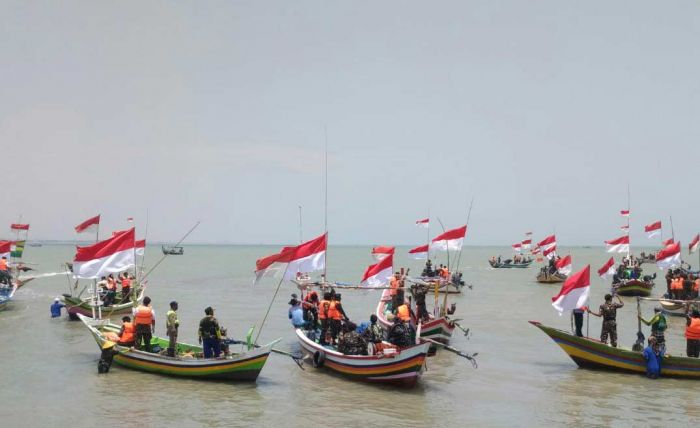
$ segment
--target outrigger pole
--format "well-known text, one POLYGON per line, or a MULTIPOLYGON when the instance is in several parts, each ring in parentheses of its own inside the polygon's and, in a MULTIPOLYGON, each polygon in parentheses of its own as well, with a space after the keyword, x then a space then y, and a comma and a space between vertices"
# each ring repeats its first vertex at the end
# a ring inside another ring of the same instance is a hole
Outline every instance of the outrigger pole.
MULTIPOLYGON (((197 221, 195 225, 174 245, 176 246, 180 245, 198 226, 201 222, 202 221, 197 221)), ((164 254, 161 258, 146 274, 141 277, 140 281, 143 281, 151 272, 157 268, 157 266, 170 254, 164 254)))
MULTIPOLYGON (((470 217, 473 205, 474 198, 472 197, 469 208, 468 213, 466 225, 465 238, 466 240, 466 234, 467 234, 469 230, 468 225, 469 225, 470 217)), ((458 255, 457 264, 455 270, 456 273, 458 271, 461 260, 461 254, 464 243, 463 242, 462 248, 461 246, 458 255)))

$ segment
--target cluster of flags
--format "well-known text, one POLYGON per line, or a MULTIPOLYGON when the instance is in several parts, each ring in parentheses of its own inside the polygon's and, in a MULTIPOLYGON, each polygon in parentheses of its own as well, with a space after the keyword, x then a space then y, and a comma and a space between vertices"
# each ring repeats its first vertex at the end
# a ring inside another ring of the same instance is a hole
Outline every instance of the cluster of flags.
POLYGON ((549 259, 556 257, 556 249, 557 243, 555 235, 550 235, 541 241, 537 243, 537 248, 541 250, 543 255, 549 259))
MULTIPOLYGON (((146 243, 145 239, 135 240, 135 227, 128 228, 130 229, 113 232, 111 237, 88 246, 77 246, 73 262, 73 274, 76 278, 87 279, 99 278, 108 274, 121 272, 136 266, 136 255, 144 256, 146 243)), ((100 222, 100 214, 84 221, 75 227, 76 233, 97 232, 100 222)))

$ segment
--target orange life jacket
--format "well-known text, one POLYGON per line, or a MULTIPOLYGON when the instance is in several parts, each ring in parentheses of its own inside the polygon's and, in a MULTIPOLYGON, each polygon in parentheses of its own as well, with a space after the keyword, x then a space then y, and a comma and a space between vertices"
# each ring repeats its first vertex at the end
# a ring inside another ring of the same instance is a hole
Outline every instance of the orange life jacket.
POLYGON ((341 304, 340 303, 336 301, 331 301, 330 304, 328 311, 328 318, 335 320, 341 320, 342 316, 341 312, 337 309, 337 305, 341 304))
POLYGON ((0 259, 0 271, 6 271, 8 270, 8 266, 7 261, 6 259, 0 259))
POLYGON ((122 289, 126 288, 130 288, 130 286, 131 280, 128 278, 123 278, 122 281, 122 289))
POLYGON ((123 327, 123 333, 119 340, 120 342, 127 343, 133 342, 135 338, 134 334, 135 330, 133 323, 129 322, 124 322, 123 327))
POLYGON ((151 307, 147 306, 140 305, 136 310, 134 323, 137 325, 143 324, 147 325, 151 325, 153 321, 153 312, 151 307))
POLYGON ((685 336, 688 339, 700 339, 700 318, 691 318, 691 324, 686 327, 685 336))
POLYGON ((448 279, 449 277, 449 272, 447 268, 443 268, 440 273, 440 276, 444 279, 448 279))
POLYGON ((670 289, 673 290, 677 290, 679 289, 678 284, 678 278, 675 278, 671 280, 670 289))
POLYGON ((399 280, 395 278, 397 277, 392 277, 390 281, 390 288, 389 292, 390 296, 394 296, 397 294, 399 285, 399 280))
POLYGON ((330 318, 329 313, 329 312, 331 301, 324 299, 322 301, 321 299, 319 306, 320 308, 318 316, 321 320, 325 319, 330 318))
POLYGON ((697 292, 700 291, 700 279, 696 279, 693 284, 693 291, 697 292))
POLYGON ((405 304, 403 304, 398 307, 397 312, 397 316, 402 320, 406 322, 410 322, 410 312, 408 306, 405 304))

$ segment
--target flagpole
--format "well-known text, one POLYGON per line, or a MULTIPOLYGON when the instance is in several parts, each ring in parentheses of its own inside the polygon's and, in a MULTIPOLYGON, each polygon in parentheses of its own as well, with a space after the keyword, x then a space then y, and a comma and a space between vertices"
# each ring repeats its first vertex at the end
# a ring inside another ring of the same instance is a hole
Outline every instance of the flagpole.
POLYGON ((630 186, 628 181, 627 192, 628 205, 627 226, 628 241, 627 252, 628 262, 631 262, 630 257, 631 246, 631 242, 630 235, 631 237, 630 220, 631 215, 630 200, 630 186))
MULTIPOLYGON (((99 304, 99 296, 97 284, 97 277, 93 281, 93 292, 94 302, 93 306, 92 311, 93 318, 95 318, 95 307, 97 307, 98 319, 102 319, 102 305, 99 304)), ((95 244, 99 243, 99 223, 97 224, 96 233, 95 244)))
MULTIPOLYGON (((328 140, 327 125, 324 125, 324 193, 324 230, 326 234, 326 245, 328 245, 328 140)), ((328 248, 326 248, 326 253, 324 256, 325 260, 324 265, 323 278, 324 282, 327 281, 327 260, 328 248)))
MULTIPOLYGON (((198 226, 201 222, 202 221, 197 221, 195 225, 174 245, 177 246, 183 242, 198 226)), ((170 254, 164 254, 161 258, 150 270, 146 272, 141 279, 141 282, 154 270, 158 267, 157 266, 170 254)))
POLYGON ((300 244, 303 243, 302 223, 302 206, 300 205, 298 205, 299 213, 299 240, 300 244))
POLYGON ((284 271, 279 281, 274 294, 259 328, 253 344, 257 346, 257 341, 261 333, 266 321, 268 317, 272 306, 275 300, 280 288, 283 281, 286 275, 288 267, 289 267, 289 263, 287 263, 284 271))
MULTIPOLYGON (((468 227, 470 219, 470 217, 473 205, 474 198, 472 196, 472 198, 468 212, 467 220, 466 224, 465 235, 464 239, 466 239, 466 235, 468 232, 468 227)), ((457 262, 455 270, 456 273, 458 271, 461 260, 461 254, 464 243, 463 243, 459 250, 457 262)), ((521 244, 521 252, 522 250, 522 242, 521 244)))
POLYGON ((428 217, 427 236, 427 260, 430 260, 430 209, 429 207, 428 213, 428 217))
POLYGON ((137 273, 137 278, 140 277, 143 272, 143 271, 145 264, 146 246, 148 241, 147 240, 148 233, 149 215, 149 211, 147 207, 146 218, 145 228, 143 256, 142 257, 141 267, 137 273))

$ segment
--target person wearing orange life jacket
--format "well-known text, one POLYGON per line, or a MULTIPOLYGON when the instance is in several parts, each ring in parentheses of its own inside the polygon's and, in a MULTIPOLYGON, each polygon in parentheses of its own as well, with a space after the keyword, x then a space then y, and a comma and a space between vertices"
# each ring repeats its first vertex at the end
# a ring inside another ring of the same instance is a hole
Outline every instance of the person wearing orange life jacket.
POLYGON ((315 330, 318 324, 319 316, 319 303, 318 294, 316 291, 312 291, 303 298, 302 303, 302 308, 305 321, 315 330))
POLYGON ((0 260, 0 283, 3 283, 7 285, 11 285, 11 275, 7 259, 4 255, 0 260))
POLYGON ((389 294, 391 298, 391 306, 392 312, 395 312, 397 307, 400 303, 399 296, 399 290, 401 281, 400 280, 400 272, 395 272, 394 276, 390 280, 389 287, 390 285, 389 294))
POLYGON ((341 303, 341 294, 337 293, 333 295, 331 301, 329 305, 328 316, 330 320, 330 328, 332 341, 335 343, 341 330, 343 320, 349 321, 349 317, 345 313, 341 303))
POLYGON ((122 319, 122 326, 119 335, 119 341, 117 342, 119 345, 130 346, 134 346, 135 342, 135 328, 129 316, 124 316, 122 319))
POLYGON ((319 340, 319 344, 323 345, 327 345, 327 335, 329 330, 330 324, 330 318, 329 314, 332 297, 331 292, 325 292, 323 298, 319 303, 318 317, 320 321, 321 327, 321 331, 319 340))
POLYGON ((150 305, 151 301, 150 297, 146 296, 143 301, 143 303, 133 310, 135 329, 135 345, 137 349, 141 349, 145 348, 146 352, 151 352, 151 343, 152 335, 155 329, 155 315, 153 310, 150 305))
POLYGON ((693 282, 691 299, 692 298, 697 299, 700 293, 700 278, 696 278, 693 282))
POLYGON ((103 304, 104 307, 110 306, 114 304, 116 299, 117 287, 116 282, 111 274, 107 279, 106 288, 106 292, 103 304))
POLYGON ((672 279, 671 284, 671 288, 673 296, 676 299, 680 299, 682 298, 683 286, 683 281, 681 277, 677 276, 672 279))
POLYGON ((122 303, 127 301, 130 297, 131 293, 131 285, 134 278, 127 273, 129 272, 124 272, 123 276, 120 278, 122 295, 121 300, 122 303))
POLYGON ((408 305, 404 302, 403 304, 398 307, 396 316, 406 323, 410 322, 412 317, 411 311, 408 305))
POLYGON ((686 352, 688 357, 692 357, 696 358, 700 356, 700 311, 693 309, 691 317, 686 314, 686 323, 687 325, 685 335, 687 342, 687 348, 686 352))

